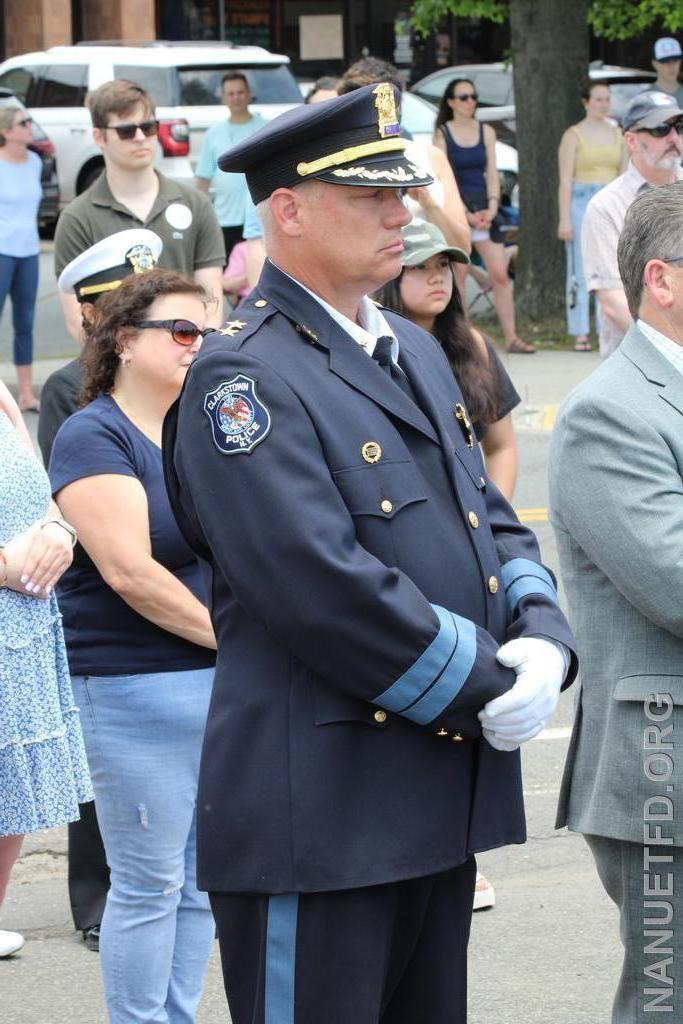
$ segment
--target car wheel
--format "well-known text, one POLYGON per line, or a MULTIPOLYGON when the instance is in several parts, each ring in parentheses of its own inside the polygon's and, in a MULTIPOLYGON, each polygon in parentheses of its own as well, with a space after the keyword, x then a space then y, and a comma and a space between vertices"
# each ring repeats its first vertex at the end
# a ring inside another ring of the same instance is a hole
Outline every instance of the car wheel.
POLYGON ((79 195, 88 189, 99 177, 104 168, 104 161, 97 161, 86 166, 81 172, 78 179, 76 193, 79 195))

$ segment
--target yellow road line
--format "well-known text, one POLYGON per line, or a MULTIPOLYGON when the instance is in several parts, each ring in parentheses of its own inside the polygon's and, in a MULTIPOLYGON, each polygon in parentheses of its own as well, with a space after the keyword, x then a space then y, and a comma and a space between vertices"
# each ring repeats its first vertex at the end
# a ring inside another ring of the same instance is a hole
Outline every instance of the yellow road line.
POLYGON ((550 431, 553 429, 559 406, 558 402, 555 404, 548 404, 544 406, 541 424, 541 429, 545 431, 550 431))
POLYGON ((516 512, 519 519, 522 523, 541 522, 548 522, 548 508, 529 508, 527 509, 517 509, 516 512))

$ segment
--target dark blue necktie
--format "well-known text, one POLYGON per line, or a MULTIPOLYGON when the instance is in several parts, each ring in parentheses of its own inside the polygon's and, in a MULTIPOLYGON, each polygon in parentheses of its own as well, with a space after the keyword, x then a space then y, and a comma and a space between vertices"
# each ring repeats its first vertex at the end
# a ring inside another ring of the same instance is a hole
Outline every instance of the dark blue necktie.
POLYGON ((395 382, 413 403, 419 406, 415 393, 406 375, 397 363, 391 357, 392 341, 391 336, 381 336, 377 338, 372 357, 386 374, 395 382))

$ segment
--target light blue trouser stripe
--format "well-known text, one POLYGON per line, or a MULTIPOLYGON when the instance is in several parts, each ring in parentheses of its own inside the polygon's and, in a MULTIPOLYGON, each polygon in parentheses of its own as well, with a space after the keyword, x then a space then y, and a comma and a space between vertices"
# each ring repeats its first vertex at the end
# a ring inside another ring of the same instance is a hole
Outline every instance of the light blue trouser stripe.
POLYGON ((525 596, 532 594, 542 594, 557 604, 557 593, 551 577, 545 568, 537 563, 527 559, 518 558, 510 561, 503 565, 501 571, 501 576, 506 596, 506 604, 508 615, 512 616, 519 601, 525 596))
POLYGON ((268 904, 265 981, 265 1024, 294 1024, 295 959, 298 906, 298 893, 270 896, 268 904))
POLYGON ((450 660, 457 645, 457 631, 451 613, 437 605, 431 605, 439 620, 440 627, 436 637, 409 669, 385 691, 372 701, 389 711, 400 712, 420 699, 428 688, 434 683, 450 660))
POLYGON ((427 693, 411 707, 403 712, 404 716, 419 724, 427 724, 435 719, 453 701, 464 685, 472 669, 476 657, 477 641, 475 623, 451 612, 457 632, 457 644, 453 655, 439 678, 427 693))

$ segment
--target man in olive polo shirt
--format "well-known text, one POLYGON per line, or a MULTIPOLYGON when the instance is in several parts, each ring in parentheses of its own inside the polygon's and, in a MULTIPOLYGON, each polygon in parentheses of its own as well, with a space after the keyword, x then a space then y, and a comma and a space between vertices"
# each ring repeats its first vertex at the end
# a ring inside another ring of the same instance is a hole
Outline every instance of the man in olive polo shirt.
MULTIPOLYGON (((69 204, 60 216, 55 236, 55 270, 58 277, 66 265, 90 246, 113 233, 133 227, 144 227, 154 231, 162 239, 163 249, 159 266, 191 275, 215 296, 215 306, 209 310, 208 326, 219 326, 223 320, 221 277, 225 259, 223 236, 209 199, 191 185, 172 181, 156 171, 153 165, 156 147, 156 120, 153 100, 141 87, 126 79, 105 83, 89 95, 88 104, 93 124, 93 139, 104 155, 105 171, 89 189, 69 204)), ((74 295, 59 294, 70 334, 78 340, 81 328, 80 306, 74 295)))

